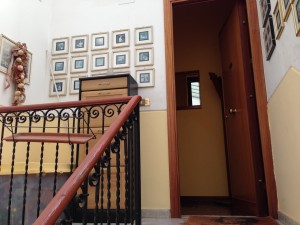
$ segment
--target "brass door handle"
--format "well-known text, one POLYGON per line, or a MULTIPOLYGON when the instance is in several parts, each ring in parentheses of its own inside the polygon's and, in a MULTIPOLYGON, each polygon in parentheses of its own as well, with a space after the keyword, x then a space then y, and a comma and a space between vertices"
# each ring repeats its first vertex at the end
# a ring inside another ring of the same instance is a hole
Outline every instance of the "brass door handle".
POLYGON ((234 109, 230 108, 229 111, 230 114, 235 114, 237 111, 237 109, 234 109))

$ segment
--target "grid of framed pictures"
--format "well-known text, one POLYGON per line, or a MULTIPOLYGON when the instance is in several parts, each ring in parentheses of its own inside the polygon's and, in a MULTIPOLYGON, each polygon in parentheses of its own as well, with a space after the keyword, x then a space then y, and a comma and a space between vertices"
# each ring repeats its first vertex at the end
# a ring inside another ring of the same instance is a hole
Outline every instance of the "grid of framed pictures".
POLYGON ((285 22, 287 22, 290 14, 293 14, 293 20, 295 31, 296 36, 300 37, 300 0, 275 0, 276 4, 273 11, 272 15, 268 14, 270 13, 271 5, 270 0, 260 0, 259 4, 260 6, 262 22, 262 26, 264 29, 263 33, 266 55, 266 59, 269 61, 276 46, 276 39, 279 40, 283 32, 285 26, 285 22))
POLYGON ((135 43, 136 47, 135 52, 135 65, 136 67, 135 78, 138 84, 138 87, 151 87, 155 86, 155 75, 153 66, 154 64, 154 49, 152 45, 153 43, 153 27, 151 26, 144 26, 146 27, 141 27, 135 28, 135 43))
MULTIPOLYGON (((129 73, 132 67, 130 63, 134 61, 134 67, 140 78, 140 87, 149 87, 154 86, 154 59, 153 36, 153 26, 138 27, 133 30, 125 29, 114 30, 110 32, 102 32, 80 35, 76 35, 69 37, 56 38, 52 39, 52 46, 51 50, 52 56, 50 67, 51 77, 50 81, 51 83, 52 75, 59 79, 66 79, 70 84, 65 86, 68 90, 69 94, 74 94, 78 93, 76 82, 78 82, 78 77, 83 75, 88 76, 98 76, 108 74, 112 74, 129 73), (133 35, 132 41, 129 37, 132 30, 133 35)), ((53 91, 50 90, 49 95, 54 97, 53 91)))

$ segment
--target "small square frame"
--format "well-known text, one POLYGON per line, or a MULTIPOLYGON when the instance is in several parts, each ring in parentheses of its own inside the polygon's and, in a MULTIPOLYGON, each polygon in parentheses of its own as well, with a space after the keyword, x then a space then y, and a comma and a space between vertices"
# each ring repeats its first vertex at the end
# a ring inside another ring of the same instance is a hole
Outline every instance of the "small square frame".
POLYGON ((143 70, 136 70, 136 77, 135 77, 138 84, 138 87, 153 87, 155 84, 154 69, 145 69, 143 70))
POLYGON ((292 7, 292 2, 293 4, 294 0, 280 0, 281 4, 281 6, 283 14, 283 20, 286 22, 287 21, 290 14, 292 7))
POLYGON ((72 36, 71 39, 71 52, 74 53, 80 52, 84 52, 88 51, 88 35, 79 35, 77 36, 72 36))
POLYGON ((71 71, 69 72, 74 73, 84 73, 88 71, 88 56, 86 55, 82 56, 72 56, 71 59, 71 65, 70 63, 71 71))
POLYGON ((266 55, 266 59, 269 60, 271 57, 274 50, 276 46, 275 34, 274 33, 273 20, 271 15, 270 15, 267 23, 263 33, 265 48, 266 55))
POLYGON ((91 36, 91 50, 104 50, 109 48, 109 33, 107 32, 104 32, 100 33, 93 33, 91 36))
POLYGON ((52 71, 53 75, 63 75, 68 73, 68 59, 67 57, 63 57, 61 58, 52 58, 52 64, 51 62, 52 67, 52 71))
POLYGON ((6 74, 8 72, 8 68, 11 60, 13 46, 14 48, 16 45, 16 43, 4 35, 2 34, 0 34, 0 71, 6 74))
POLYGON ((56 78, 55 80, 51 79, 50 78, 49 92, 49 96, 58 96, 56 95, 62 96, 66 95, 67 83, 67 78, 56 78))
POLYGON ((127 51, 121 51, 113 52, 112 57, 112 67, 116 69, 119 68, 125 68, 130 67, 130 53, 127 49, 127 51))
POLYGON ((279 1, 281 0, 277 0, 273 13, 274 23, 274 27, 276 39, 279 39, 283 31, 284 27, 283 13, 281 5, 279 1))
POLYGON ((101 53, 93 54, 91 57, 91 71, 97 71, 104 70, 108 69, 109 61, 108 53, 107 52, 105 53, 101 53))
POLYGON ((128 47, 130 44, 130 40, 129 29, 126 29, 122 30, 117 30, 112 32, 112 46, 113 48, 124 47, 128 47))
POLYGON ((295 0, 294 4, 292 6, 293 15, 294 23, 295 30, 296 36, 300 36, 300 0, 295 0))
POLYGON ((141 49, 136 49, 135 54, 135 64, 136 66, 140 66, 153 65, 154 61, 154 49, 152 48, 139 48, 141 49))
POLYGON ((135 28, 135 45, 152 44, 153 42, 153 27, 151 26, 147 26, 149 27, 145 27, 135 28))
POLYGON ((67 37, 64 37, 60 38, 56 38, 52 39, 52 55, 67 54, 69 53, 69 38, 67 37))
POLYGON ((80 87, 79 78, 83 77, 87 77, 87 75, 83 75, 85 76, 76 76, 70 77, 69 83, 70 82, 69 90, 69 94, 78 94, 80 89, 80 87))
POLYGON ((268 20, 269 14, 271 9, 271 5, 270 0, 260 0, 260 4, 262 19, 262 25, 264 29, 266 25, 268 20))

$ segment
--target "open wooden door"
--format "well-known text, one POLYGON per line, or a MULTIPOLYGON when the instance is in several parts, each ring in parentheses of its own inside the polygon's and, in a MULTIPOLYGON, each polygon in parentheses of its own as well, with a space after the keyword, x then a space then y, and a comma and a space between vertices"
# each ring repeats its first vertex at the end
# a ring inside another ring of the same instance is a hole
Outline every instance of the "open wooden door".
POLYGON ((220 33, 220 43, 222 62, 223 83, 224 91, 224 100, 225 126, 227 138, 226 142, 227 146, 229 178, 230 178, 230 190, 234 209, 247 214, 259 216, 267 215, 266 193, 265 189, 263 167, 257 117, 255 95, 251 64, 251 54, 249 46, 249 39, 245 1, 236 0, 232 10, 225 24, 220 33))

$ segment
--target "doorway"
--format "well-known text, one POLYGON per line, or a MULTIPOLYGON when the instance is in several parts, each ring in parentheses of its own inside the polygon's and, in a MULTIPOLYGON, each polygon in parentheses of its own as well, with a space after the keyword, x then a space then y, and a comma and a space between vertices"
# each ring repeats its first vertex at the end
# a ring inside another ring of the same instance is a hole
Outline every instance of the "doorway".
POLYGON ((218 75, 222 75, 220 50, 219 43, 219 33, 231 10, 233 1, 215 1, 213 2, 199 2, 191 4, 181 4, 173 6, 174 61, 175 69, 176 99, 176 116, 178 139, 179 165, 180 177, 180 189, 181 211, 183 215, 205 214, 216 215, 220 213, 230 216, 230 204, 227 174, 222 113, 222 96, 215 87, 209 75, 212 72, 218 75), (189 71, 198 71, 199 81, 200 87, 198 91, 200 98, 200 107, 197 108, 189 106, 188 98, 190 90, 188 84, 189 71))
MULTIPOLYGON (((176 39, 176 7, 187 7, 192 4, 193 5, 192 9, 195 10, 197 4, 202 4, 202 8, 205 5, 217 4, 218 0, 214 1, 190 1, 184 0, 180 1, 176 0, 165 0, 165 16, 166 14, 165 26, 172 28, 166 30, 166 45, 167 75, 168 110, 169 144, 171 200, 171 213, 172 217, 178 217, 181 215, 180 208, 180 193, 179 170, 179 161, 180 156, 177 144, 178 136, 177 131, 179 123, 176 122, 177 117, 175 99, 175 91, 174 76, 176 68, 180 67, 181 72, 184 70, 191 69, 182 65, 183 61, 176 61, 176 53, 173 59, 176 39), (175 38, 175 43, 173 39, 173 33, 175 38)), ((266 188, 268 196, 268 202, 269 214, 276 218, 277 214, 277 204, 275 183, 273 171, 272 161, 266 110, 264 106, 266 106, 266 100, 260 98, 257 102, 257 108, 259 123, 259 127, 264 165, 264 170, 266 178, 266 188)), ((256 96, 265 96, 264 87, 260 85, 265 83, 262 71, 261 49, 259 43, 253 44, 253 40, 260 41, 259 36, 256 35, 250 32, 251 51, 253 55, 257 57, 253 60, 254 82, 256 90, 256 96)), ((258 29, 257 13, 255 1, 247 1, 247 7, 250 31, 254 29, 258 29), (249 17, 249 10, 251 12, 249 17)), ((218 24, 226 19, 226 9, 231 10, 227 7, 219 7, 223 10, 219 14, 210 13, 206 20, 210 23, 216 23, 218 24), (224 13, 225 18, 217 17, 215 16, 221 14, 224 13)), ((206 30, 219 25, 204 24, 203 23, 199 28, 205 39, 206 30)), ((200 91, 204 75, 208 76, 206 69, 200 68, 191 68, 200 70, 200 91)), ((186 16, 183 16, 185 26, 191 23, 186 16)), ((192 36, 193 38, 194 31, 190 32, 185 33, 181 36, 192 36)), ((226 196, 226 184, 223 184, 223 195, 226 196)), ((201 102, 202 108, 207 104, 204 99, 201 102)), ((217 5, 212 9, 217 13, 217 5)), ((187 59, 190 54, 186 52, 185 56, 187 59)), ((189 10, 185 9, 182 13, 185 13, 189 10)), ((200 17, 204 15, 204 13, 199 13, 200 17)), ((206 21, 203 17, 200 21, 206 21)), ((224 5, 228 5, 228 0, 224 5)), ((207 41, 212 41, 209 37, 207 41)), ((181 51, 185 51, 184 47, 181 51)), ((224 181, 224 173, 222 178, 224 181)), ((194 30, 197 28, 194 25, 194 30)), ((197 41, 193 44, 197 44, 197 41)), ((195 46, 194 50, 197 50, 195 46)), ((217 73, 221 73, 219 70, 217 73)), ((194 109, 194 114, 196 114, 194 109)))

